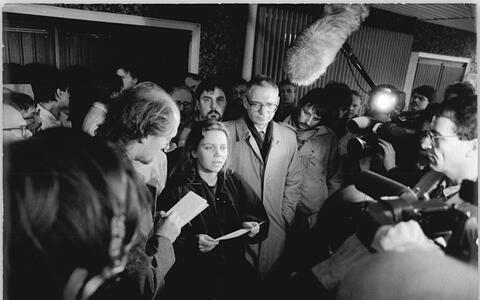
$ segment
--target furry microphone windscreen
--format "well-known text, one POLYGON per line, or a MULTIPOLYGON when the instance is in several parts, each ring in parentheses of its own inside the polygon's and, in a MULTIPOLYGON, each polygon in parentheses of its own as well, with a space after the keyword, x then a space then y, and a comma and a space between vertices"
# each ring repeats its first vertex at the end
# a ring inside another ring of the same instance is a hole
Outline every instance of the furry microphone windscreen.
POLYGON ((336 55, 350 34, 357 30, 369 14, 369 10, 365 5, 359 4, 334 4, 330 5, 325 5, 323 17, 307 28, 288 51, 286 60, 285 71, 288 75, 291 81, 299 85, 309 85, 316 81, 325 72, 327 68, 334 60, 336 55))

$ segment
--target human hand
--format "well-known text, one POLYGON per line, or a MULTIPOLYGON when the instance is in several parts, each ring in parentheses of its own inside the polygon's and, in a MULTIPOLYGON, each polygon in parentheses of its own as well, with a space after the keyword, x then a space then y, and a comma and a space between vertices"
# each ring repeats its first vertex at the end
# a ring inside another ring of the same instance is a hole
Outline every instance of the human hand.
POLYGON ((180 233, 183 222, 181 218, 177 213, 173 212, 168 215, 162 210, 160 213, 160 218, 155 222, 154 229, 154 234, 163 236, 169 239, 173 243, 180 233))
POLYGON ((218 245, 219 241, 216 241, 211 237, 205 234, 197 234, 198 244, 200 252, 204 253, 208 252, 212 250, 218 245))
POLYGON ((384 153, 384 166, 387 171, 395 167, 396 167, 396 163, 395 156, 396 154, 392 144, 384 140, 379 138, 378 140, 379 142, 379 146, 383 149, 384 153))
POLYGON ((242 224, 242 228, 247 229, 251 230, 250 231, 248 234, 248 236, 253 237, 257 234, 258 234, 260 230, 260 226, 261 224, 257 222, 251 221, 249 222, 243 222, 242 224))
POLYGON ((430 250, 435 251, 440 249, 433 241, 426 237, 417 221, 411 220, 407 222, 401 222, 392 226, 388 225, 381 226, 376 233, 371 246, 379 252, 386 251, 395 251, 402 252, 413 249, 430 250))

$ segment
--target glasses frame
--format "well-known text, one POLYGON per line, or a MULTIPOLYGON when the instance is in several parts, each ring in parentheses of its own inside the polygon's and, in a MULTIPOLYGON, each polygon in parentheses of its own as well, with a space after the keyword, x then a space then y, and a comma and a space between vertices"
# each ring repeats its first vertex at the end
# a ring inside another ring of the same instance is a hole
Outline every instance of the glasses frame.
POLYGON ((278 109, 278 105, 272 103, 268 103, 264 104, 259 102, 253 101, 249 101, 251 100, 247 99, 246 98, 247 102, 252 110, 256 112, 260 111, 264 108, 262 107, 266 107, 267 112, 271 113, 276 111, 278 109), (268 108, 268 105, 270 105, 274 106, 274 109, 272 110, 268 108), (255 108, 255 106, 258 106, 258 108, 255 108))
POLYGON ((438 140, 442 138, 449 138, 456 137, 461 138, 457 135, 450 135, 446 136, 440 135, 435 134, 433 131, 429 130, 425 130, 424 133, 424 138, 428 140, 430 144, 430 148, 434 147, 438 147, 438 140))

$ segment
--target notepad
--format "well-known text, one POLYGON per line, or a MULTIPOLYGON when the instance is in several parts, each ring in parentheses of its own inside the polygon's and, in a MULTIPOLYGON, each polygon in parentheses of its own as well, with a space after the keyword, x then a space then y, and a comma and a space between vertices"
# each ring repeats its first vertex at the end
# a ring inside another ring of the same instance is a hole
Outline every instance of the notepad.
POLYGON ((182 227, 189 222, 206 208, 209 206, 206 200, 194 192, 190 191, 178 202, 167 212, 167 215, 175 211, 183 221, 181 225, 182 227))

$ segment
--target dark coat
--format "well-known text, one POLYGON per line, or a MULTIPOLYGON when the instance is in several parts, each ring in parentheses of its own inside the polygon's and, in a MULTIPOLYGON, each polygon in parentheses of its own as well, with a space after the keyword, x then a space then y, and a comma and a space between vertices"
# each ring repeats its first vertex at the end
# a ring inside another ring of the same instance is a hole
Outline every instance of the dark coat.
POLYGON ((238 296, 255 277, 254 269, 245 258, 246 245, 260 242, 266 238, 268 232, 269 222, 265 209, 259 198, 245 180, 231 170, 227 174, 219 173, 215 194, 210 190, 208 185, 193 171, 188 174, 175 174, 168 180, 165 188, 157 201, 157 209, 167 211, 191 190, 208 201, 209 206, 189 223, 183 227, 180 235, 174 243, 176 262, 166 278, 166 290, 174 298, 189 298, 194 295, 196 299, 224 298, 229 299, 238 296), (241 223, 247 221, 264 222, 260 228, 260 232, 252 238, 245 235, 231 240, 221 241, 211 252, 203 253, 199 252, 196 234, 207 234, 214 239, 241 228, 241 223))

